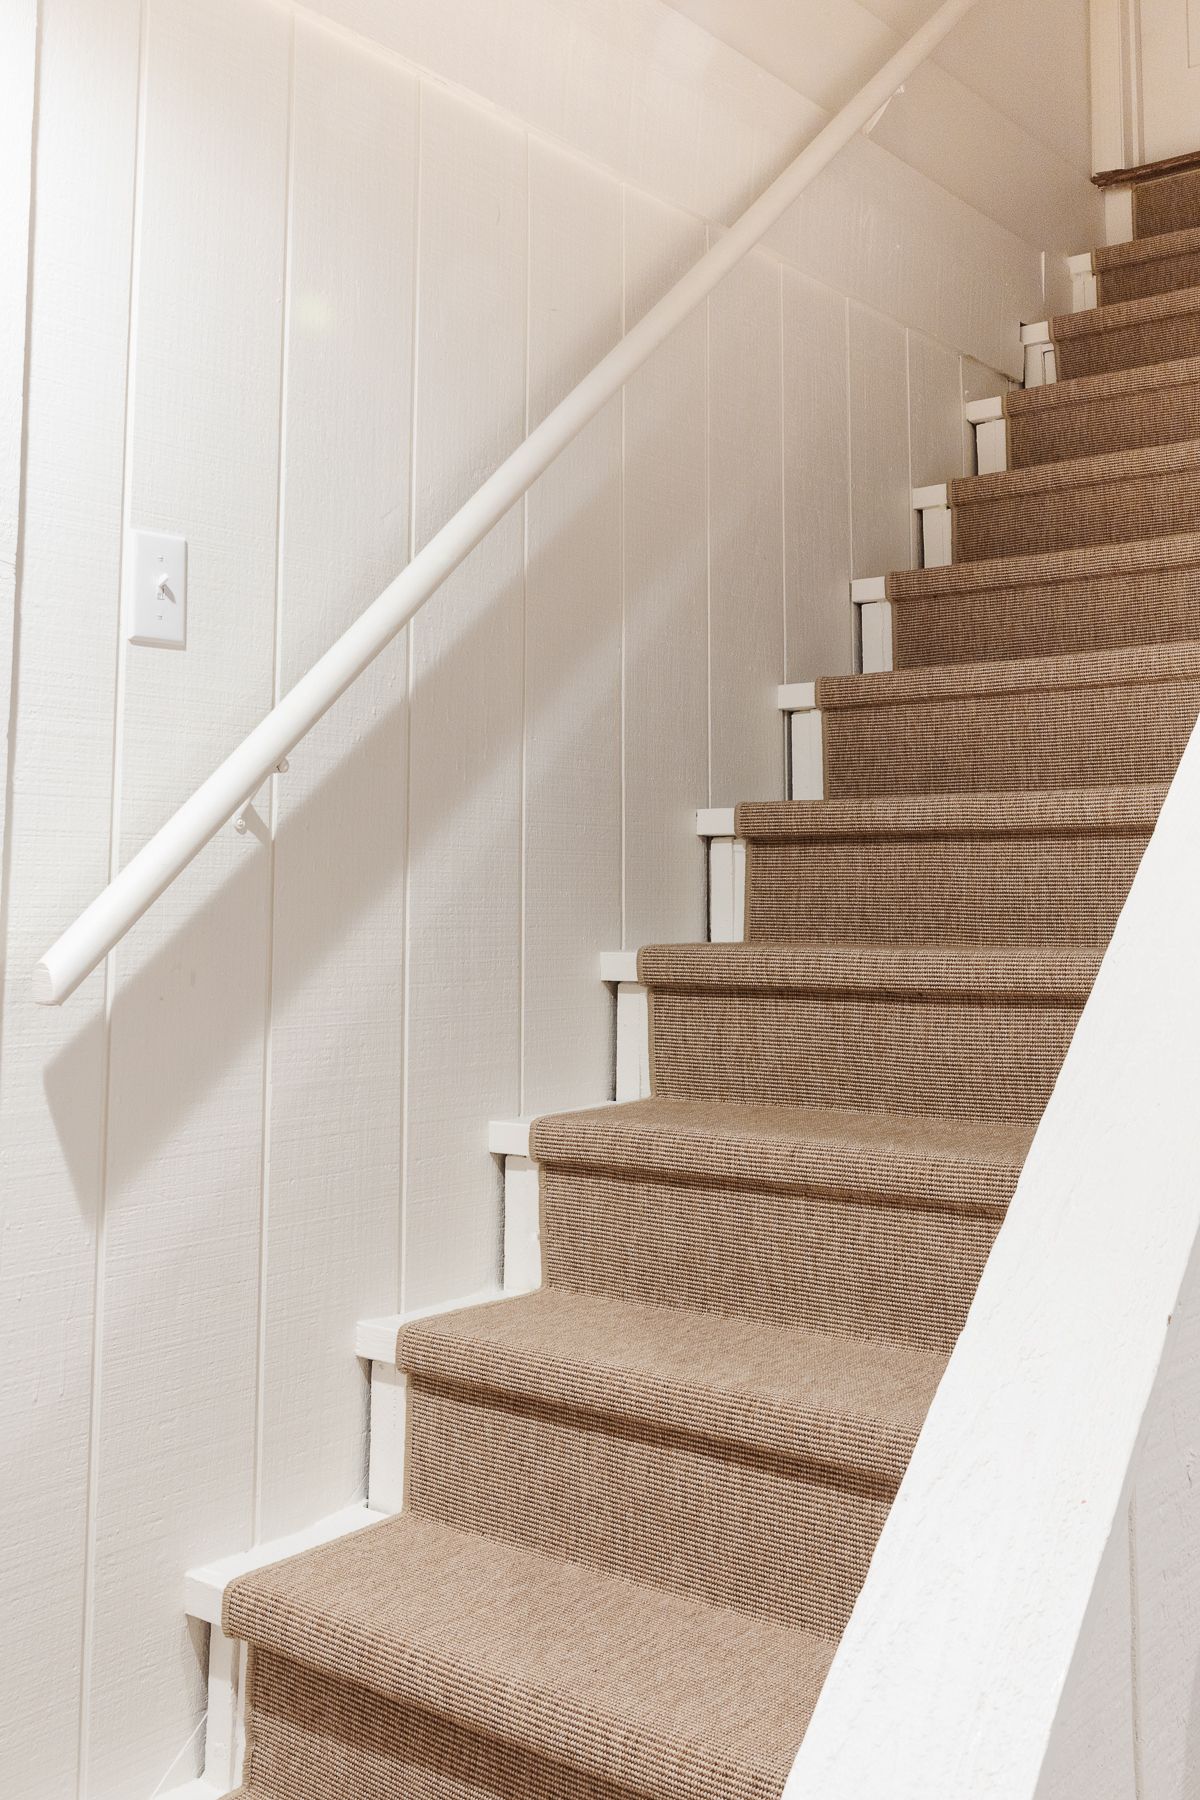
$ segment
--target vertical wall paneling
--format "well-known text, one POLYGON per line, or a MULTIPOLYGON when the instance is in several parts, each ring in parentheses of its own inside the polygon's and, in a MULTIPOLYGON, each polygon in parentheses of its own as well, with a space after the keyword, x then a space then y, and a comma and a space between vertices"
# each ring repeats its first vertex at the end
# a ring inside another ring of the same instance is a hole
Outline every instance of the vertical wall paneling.
POLYGON ((960 357, 951 349, 910 330, 908 337, 910 420, 911 484, 916 487, 945 482, 965 474, 963 455, 963 401, 960 357))
MULTIPOLYGON (((111 1028, 107 1184, 97 1396, 86 1781, 93 1800, 152 1788, 194 1729, 203 1668, 179 1604, 179 1571, 251 1536, 258 1292, 264 1032, 268 965, 269 857, 262 823, 244 836, 223 830, 119 948, 111 1028)), ((149 15, 128 464, 131 525, 179 532, 189 541, 188 645, 180 654, 128 646, 118 744, 119 857, 124 861, 265 712, 272 694, 290 39, 290 16, 258 0, 152 0, 149 15)))
MULTIPOLYGON (((277 1536, 349 1503, 364 1477, 365 1394, 359 1364, 345 1352, 357 1318, 392 1312, 398 1306, 407 641, 401 637, 298 747, 276 789, 272 984, 264 1213, 266 1231, 258 1535, 277 1536)), ((402 567, 408 557, 417 82, 399 67, 301 19, 296 32, 281 520, 278 650, 279 691, 287 691, 402 567)))
POLYGON ((0 1743, 0 1790, 32 1800, 59 1800, 76 1789, 88 1492, 95 1239, 101 1182, 104 971, 93 974, 62 1012, 30 1005, 25 979, 47 941, 91 899, 108 874, 130 256, 136 139, 140 8, 136 0, 42 0, 28 397, 18 710, 12 752, 7 970, 0 1079, 0 1142, 4 1167, 0 1307, 0 1432, 5 1464, 0 1486, 0 1648, 5 1670, 0 1743))
POLYGON ((780 269, 774 260, 754 252, 727 276, 709 299, 709 477, 711 804, 783 797, 783 749, 775 694, 785 669, 780 269))
MULTIPOLYGON (((964 404, 962 399, 960 357, 951 349, 910 330, 907 334, 909 408, 910 478, 912 488, 947 482, 964 474, 964 404)), ((921 560, 920 519, 910 510, 912 562, 918 566, 921 560)))
MULTIPOLYGON (((485 1137, 488 1117, 511 1115, 518 1103, 520 799, 523 654, 523 508, 516 507, 423 610, 412 630, 408 955, 408 1119, 404 1294, 410 1307, 481 1289, 498 1275, 501 1200, 485 1137)), ((423 543, 523 436, 526 393, 527 213, 525 136, 431 84, 422 99, 415 492, 417 543, 423 543)))
MULTIPOLYGON (((703 308, 683 323, 625 389, 624 540, 624 940, 627 948, 665 937, 692 938, 703 935, 703 870, 693 811, 708 802, 708 579, 706 546, 707 318, 703 308)), ((625 199, 626 326, 630 326, 705 250, 702 225, 629 190, 625 199)))
POLYGON ((821 675, 849 673, 853 665, 853 636, 850 601, 851 547, 847 305, 844 297, 784 267, 782 279, 783 395, 787 681, 809 680, 821 675))
POLYGON ((906 332, 896 321, 852 303, 849 311, 850 443, 852 477, 852 576, 858 578, 880 575, 912 564, 911 490, 906 332))
MULTIPOLYGON (((24 415, 24 390, 31 212, 31 189, 38 22, 37 0, 8 0, 0 47, 0 241, 6 248, 0 260, 0 715, 7 735, 10 710, 24 415)), ((7 753, 0 774, 0 844, 4 842, 7 793, 7 753)), ((0 902, 0 930, 4 910, 0 902)))
MULTIPOLYGON (((596 950, 620 943, 621 821, 620 796, 621 690, 621 402, 618 396, 542 477, 527 497, 522 1111, 534 1112, 604 1099, 611 1076, 610 998, 596 977, 596 950)), ((576 160, 530 142, 529 423, 534 426, 622 334, 621 190, 576 160)))

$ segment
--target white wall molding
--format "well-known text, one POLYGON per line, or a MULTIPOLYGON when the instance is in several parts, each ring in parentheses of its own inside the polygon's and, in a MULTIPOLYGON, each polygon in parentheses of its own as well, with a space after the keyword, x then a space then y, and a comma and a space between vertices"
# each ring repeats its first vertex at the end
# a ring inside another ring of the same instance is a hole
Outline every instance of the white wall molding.
MULTIPOLYGON (((1137 166, 1143 159, 1142 105, 1140 71, 1140 30, 1138 22, 1138 0, 1090 0, 1089 34, 1093 172, 1137 166)), ((1109 235, 1108 242, 1124 241, 1109 235)))

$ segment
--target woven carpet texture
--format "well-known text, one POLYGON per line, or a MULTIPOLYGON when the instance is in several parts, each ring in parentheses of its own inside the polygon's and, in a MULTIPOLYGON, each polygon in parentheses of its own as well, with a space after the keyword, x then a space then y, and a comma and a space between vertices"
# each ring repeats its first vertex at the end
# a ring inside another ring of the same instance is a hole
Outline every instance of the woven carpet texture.
POLYGON ((818 802, 745 801, 735 823, 746 848, 745 942, 644 947, 637 968, 649 998, 650 1098, 535 1120, 529 1146, 540 1172, 544 1286, 538 1292, 406 1324, 395 1355, 409 1383, 405 1509, 386 1523, 236 1581, 226 1593, 224 1629, 250 1644, 245 1800, 777 1800, 1012 1195, 1024 1159, 1200 705, 1200 173, 1140 185, 1134 243, 1098 253, 1099 307, 1053 321, 1059 381, 1006 399, 1010 472, 952 481, 953 563, 890 575, 892 670, 819 681, 827 798, 818 802))

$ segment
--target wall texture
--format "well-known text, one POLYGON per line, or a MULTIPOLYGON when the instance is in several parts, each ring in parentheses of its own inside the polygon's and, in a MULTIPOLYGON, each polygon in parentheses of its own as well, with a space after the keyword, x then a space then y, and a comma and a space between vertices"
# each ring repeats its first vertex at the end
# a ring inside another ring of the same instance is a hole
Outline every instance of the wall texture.
MULTIPOLYGON (((355 1318, 479 1290, 497 1277, 499 1198, 486 1120, 601 1098, 609 1082, 610 1024, 597 951, 701 930, 702 880, 692 809, 781 792, 783 748, 774 685, 851 665, 848 579, 911 560, 909 488, 963 469, 962 395, 992 392, 1018 365, 1016 322, 1042 315, 1042 238, 861 139, 506 520, 260 797, 246 835, 225 831, 61 1012, 30 1004, 27 973, 47 943, 489 470, 820 121, 821 108, 656 0, 328 1, 308 11, 261 0, 40 0, 27 392, 12 375, 25 327, 24 276, 0 293, 0 470, 20 462, 20 542, 13 482, 0 483, 0 621, 15 652, 4 877, 6 952, 0 1096, 5 1191, 0 1254, 0 1584, 11 1601, 0 1615, 0 1789, 36 1799, 130 1800, 195 1767, 204 1657, 179 1608, 185 1567, 320 1516, 362 1490, 365 1392, 351 1346, 355 1318), (182 655, 125 646, 118 625, 125 525, 180 531, 190 543, 189 646, 182 655)), ((0 66, 28 101, 36 77, 31 5, 4 8, 0 66)), ((1073 200, 1086 243, 1093 203, 1081 177, 1073 200)))

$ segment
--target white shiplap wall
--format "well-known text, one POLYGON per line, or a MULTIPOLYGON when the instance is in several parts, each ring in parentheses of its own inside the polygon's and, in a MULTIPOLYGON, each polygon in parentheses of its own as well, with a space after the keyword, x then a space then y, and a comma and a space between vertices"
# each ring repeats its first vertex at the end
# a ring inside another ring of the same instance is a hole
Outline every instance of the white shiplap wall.
MULTIPOLYGON (((774 685, 850 666, 848 579, 910 556, 909 487, 962 469, 961 393, 1017 367, 1017 320, 1041 312, 1041 249, 871 143, 860 140, 507 519, 261 796, 246 835, 225 832, 61 1013, 30 1005, 27 970, 57 931, 548 407, 692 259, 815 111, 655 0, 621 7, 519 0, 526 26, 544 12, 540 75, 509 10, 473 4, 328 5, 339 25, 269 0, 41 0, 18 665, 5 881, 7 956, 0 1091, 4 1176, 0 1383, 0 1659, 0 1792, 125 1800, 193 1767, 204 1654, 180 1613, 182 1569, 343 1505, 362 1485, 365 1396, 351 1338, 355 1318, 477 1290, 497 1274, 498 1192, 483 1133, 488 1117, 600 1099, 608 1077, 610 1023, 594 966, 599 949, 700 931, 703 886, 692 809, 781 792, 783 748, 774 685), (190 546, 189 646, 182 656, 122 646, 117 615, 124 522, 182 532, 190 546), (595 54, 566 62, 563 21, 595 54)), ((20 391, 0 370, 2 455, 21 442, 20 391)), ((5 358, 23 331, 24 281, 0 317, 5 358)))

